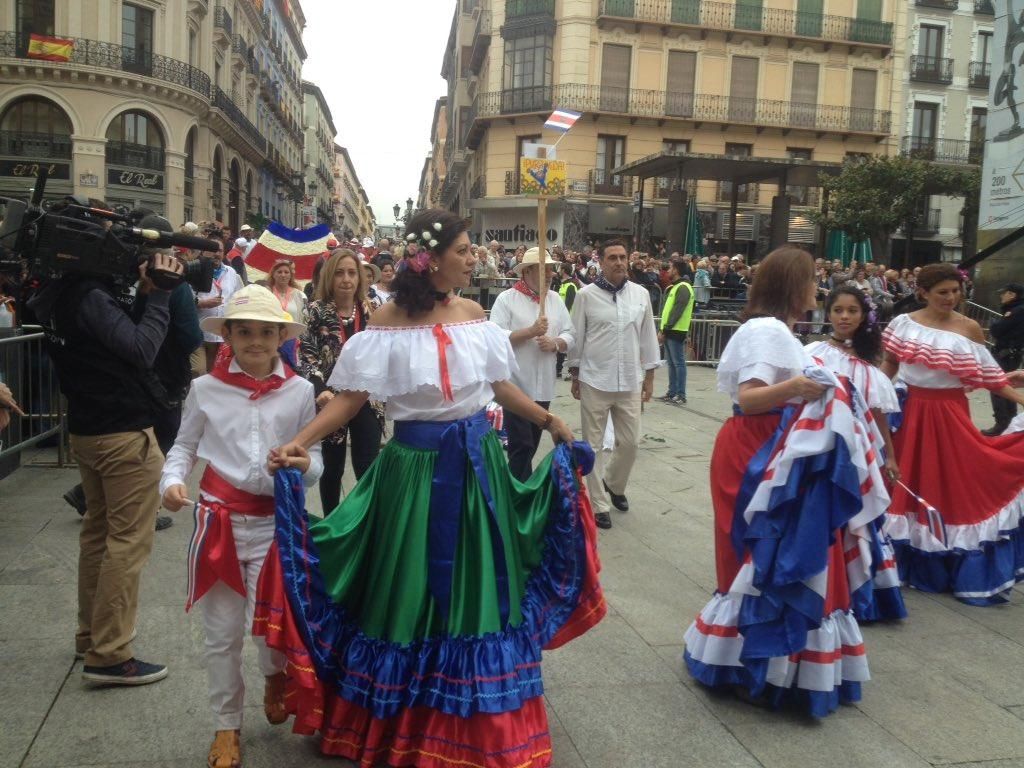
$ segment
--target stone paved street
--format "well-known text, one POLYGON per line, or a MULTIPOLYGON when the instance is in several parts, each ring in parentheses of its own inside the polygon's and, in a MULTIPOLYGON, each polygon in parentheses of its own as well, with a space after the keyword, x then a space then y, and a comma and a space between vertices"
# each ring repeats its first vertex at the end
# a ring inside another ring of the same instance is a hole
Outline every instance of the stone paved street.
MULTIPOLYGON (((864 701, 821 722, 765 711, 700 689, 685 675, 680 660, 683 631, 714 585, 708 464, 713 439, 728 407, 707 369, 691 367, 688 408, 652 403, 644 416, 644 442, 629 491, 632 512, 614 515, 615 528, 600 535, 604 587, 611 607, 606 621, 582 639, 546 657, 545 676, 557 768, 675 768, 682 766, 793 768, 923 768, 928 765, 1024 768, 1024 591, 1016 590, 1010 605, 984 609, 966 607, 947 597, 908 592, 909 621, 864 629, 874 679, 864 686, 864 701)), ((52 455, 45 452, 27 457, 30 464, 0 483, 0 768, 69 768, 73 766, 203 766, 211 733, 198 616, 184 614, 186 544, 191 531, 188 517, 180 514, 174 527, 159 534, 145 576, 136 647, 141 658, 167 663, 172 671, 166 682, 138 689, 92 690, 83 687, 73 649, 78 519, 59 496, 75 482, 76 472, 51 468, 52 455)), ((290 735, 287 726, 271 729, 261 715, 262 682, 249 648, 250 710, 242 741, 247 768, 349 764, 319 758, 314 740, 290 735)), ((563 383, 554 408, 578 427, 578 410, 563 383)), ((974 396, 977 424, 990 424, 986 398, 974 396)))

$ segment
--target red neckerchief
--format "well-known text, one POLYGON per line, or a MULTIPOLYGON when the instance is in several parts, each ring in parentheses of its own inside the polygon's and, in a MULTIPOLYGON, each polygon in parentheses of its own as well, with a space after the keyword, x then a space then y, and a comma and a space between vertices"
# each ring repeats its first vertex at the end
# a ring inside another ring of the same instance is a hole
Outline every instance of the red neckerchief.
POLYGON ((284 366, 285 376, 281 376, 273 373, 265 379, 259 380, 242 371, 230 371, 230 365, 235 356, 226 344, 222 346, 210 375, 227 384, 252 391, 248 399, 257 400, 264 395, 280 388, 289 379, 296 375, 288 366, 284 366))
POLYGON ((530 298, 535 303, 540 304, 540 296, 532 290, 524 280, 518 280, 513 286, 514 289, 530 298))

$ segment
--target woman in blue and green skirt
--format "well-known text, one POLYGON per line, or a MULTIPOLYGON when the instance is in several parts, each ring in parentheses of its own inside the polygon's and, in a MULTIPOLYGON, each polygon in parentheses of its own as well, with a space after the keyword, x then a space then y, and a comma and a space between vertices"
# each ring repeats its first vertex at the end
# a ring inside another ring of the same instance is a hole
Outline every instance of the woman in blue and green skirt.
POLYGON ((543 768, 552 762, 541 674, 541 652, 564 644, 598 623, 607 609, 597 577, 596 528, 582 480, 594 458, 588 445, 574 442, 564 421, 536 405, 509 381, 517 365, 506 332, 486 320, 479 304, 453 296, 453 290, 468 286, 476 260, 462 219, 442 210, 425 210, 409 222, 407 242, 419 245, 416 255, 403 261, 393 284, 394 300, 374 313, 370 327, 347 342, 328 385, 339 394, 292 442, 271 453, 270 466, 280 468, 353 417, 368 397, 385 401, 395 424, 394 437, 348 497, 325 520, 310 520, 303 510, 301 488, 290 471, 278 472, 277 538, 263 571, 254 631, 289 657, 290 705, 296 733, 320 734, 322 751, 357 761, 361 765, 487 768, 543 768), (491 400, 549 430, 557 446, 524 484, 511 478, 500 442, 483 410, 491 400))

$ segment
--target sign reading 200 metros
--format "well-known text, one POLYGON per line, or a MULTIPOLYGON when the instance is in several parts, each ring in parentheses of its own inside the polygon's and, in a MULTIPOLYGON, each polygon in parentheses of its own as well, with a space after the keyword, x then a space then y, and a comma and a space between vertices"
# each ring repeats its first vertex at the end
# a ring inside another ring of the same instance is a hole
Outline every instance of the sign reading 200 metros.
POLYGON ((1024 109, 1024 6, 1024 0, 995 0, 996 12, 993 48, 991 103, 987 119, 987 142, 982 183, 979 229, 991 231, 1014 230, 1024 225, 1024 125, 1021 113, 1024 109))

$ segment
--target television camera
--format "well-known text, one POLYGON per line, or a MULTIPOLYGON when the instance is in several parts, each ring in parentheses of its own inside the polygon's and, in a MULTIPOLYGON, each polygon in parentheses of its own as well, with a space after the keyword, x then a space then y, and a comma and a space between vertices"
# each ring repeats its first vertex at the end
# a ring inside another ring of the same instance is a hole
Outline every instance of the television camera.
MULTIPOLYGON (((166 219, 152 215, 142 217, 109 210, 72 196, 42 206, 48 172, 44 167, 37 178, 33 195, 29 202, 0 196, 0 271, 20 278, 26 265, 29 279, 44 281, 67 276, 95 277, 126 286, 138 281, 140 264, 146 262, 151 268, 156 249, 175 247, 213 253, 221 247, 217 242, 172 232, 166 219)), ((184 263, 185 271, 182 278, 198 291, 211 291, 214 269, 211 257, 201 257, 184 263)), ((155 270, 149 273, 159 285, 160 278, 174 282, 178 280, 175 276, 155 270)))

